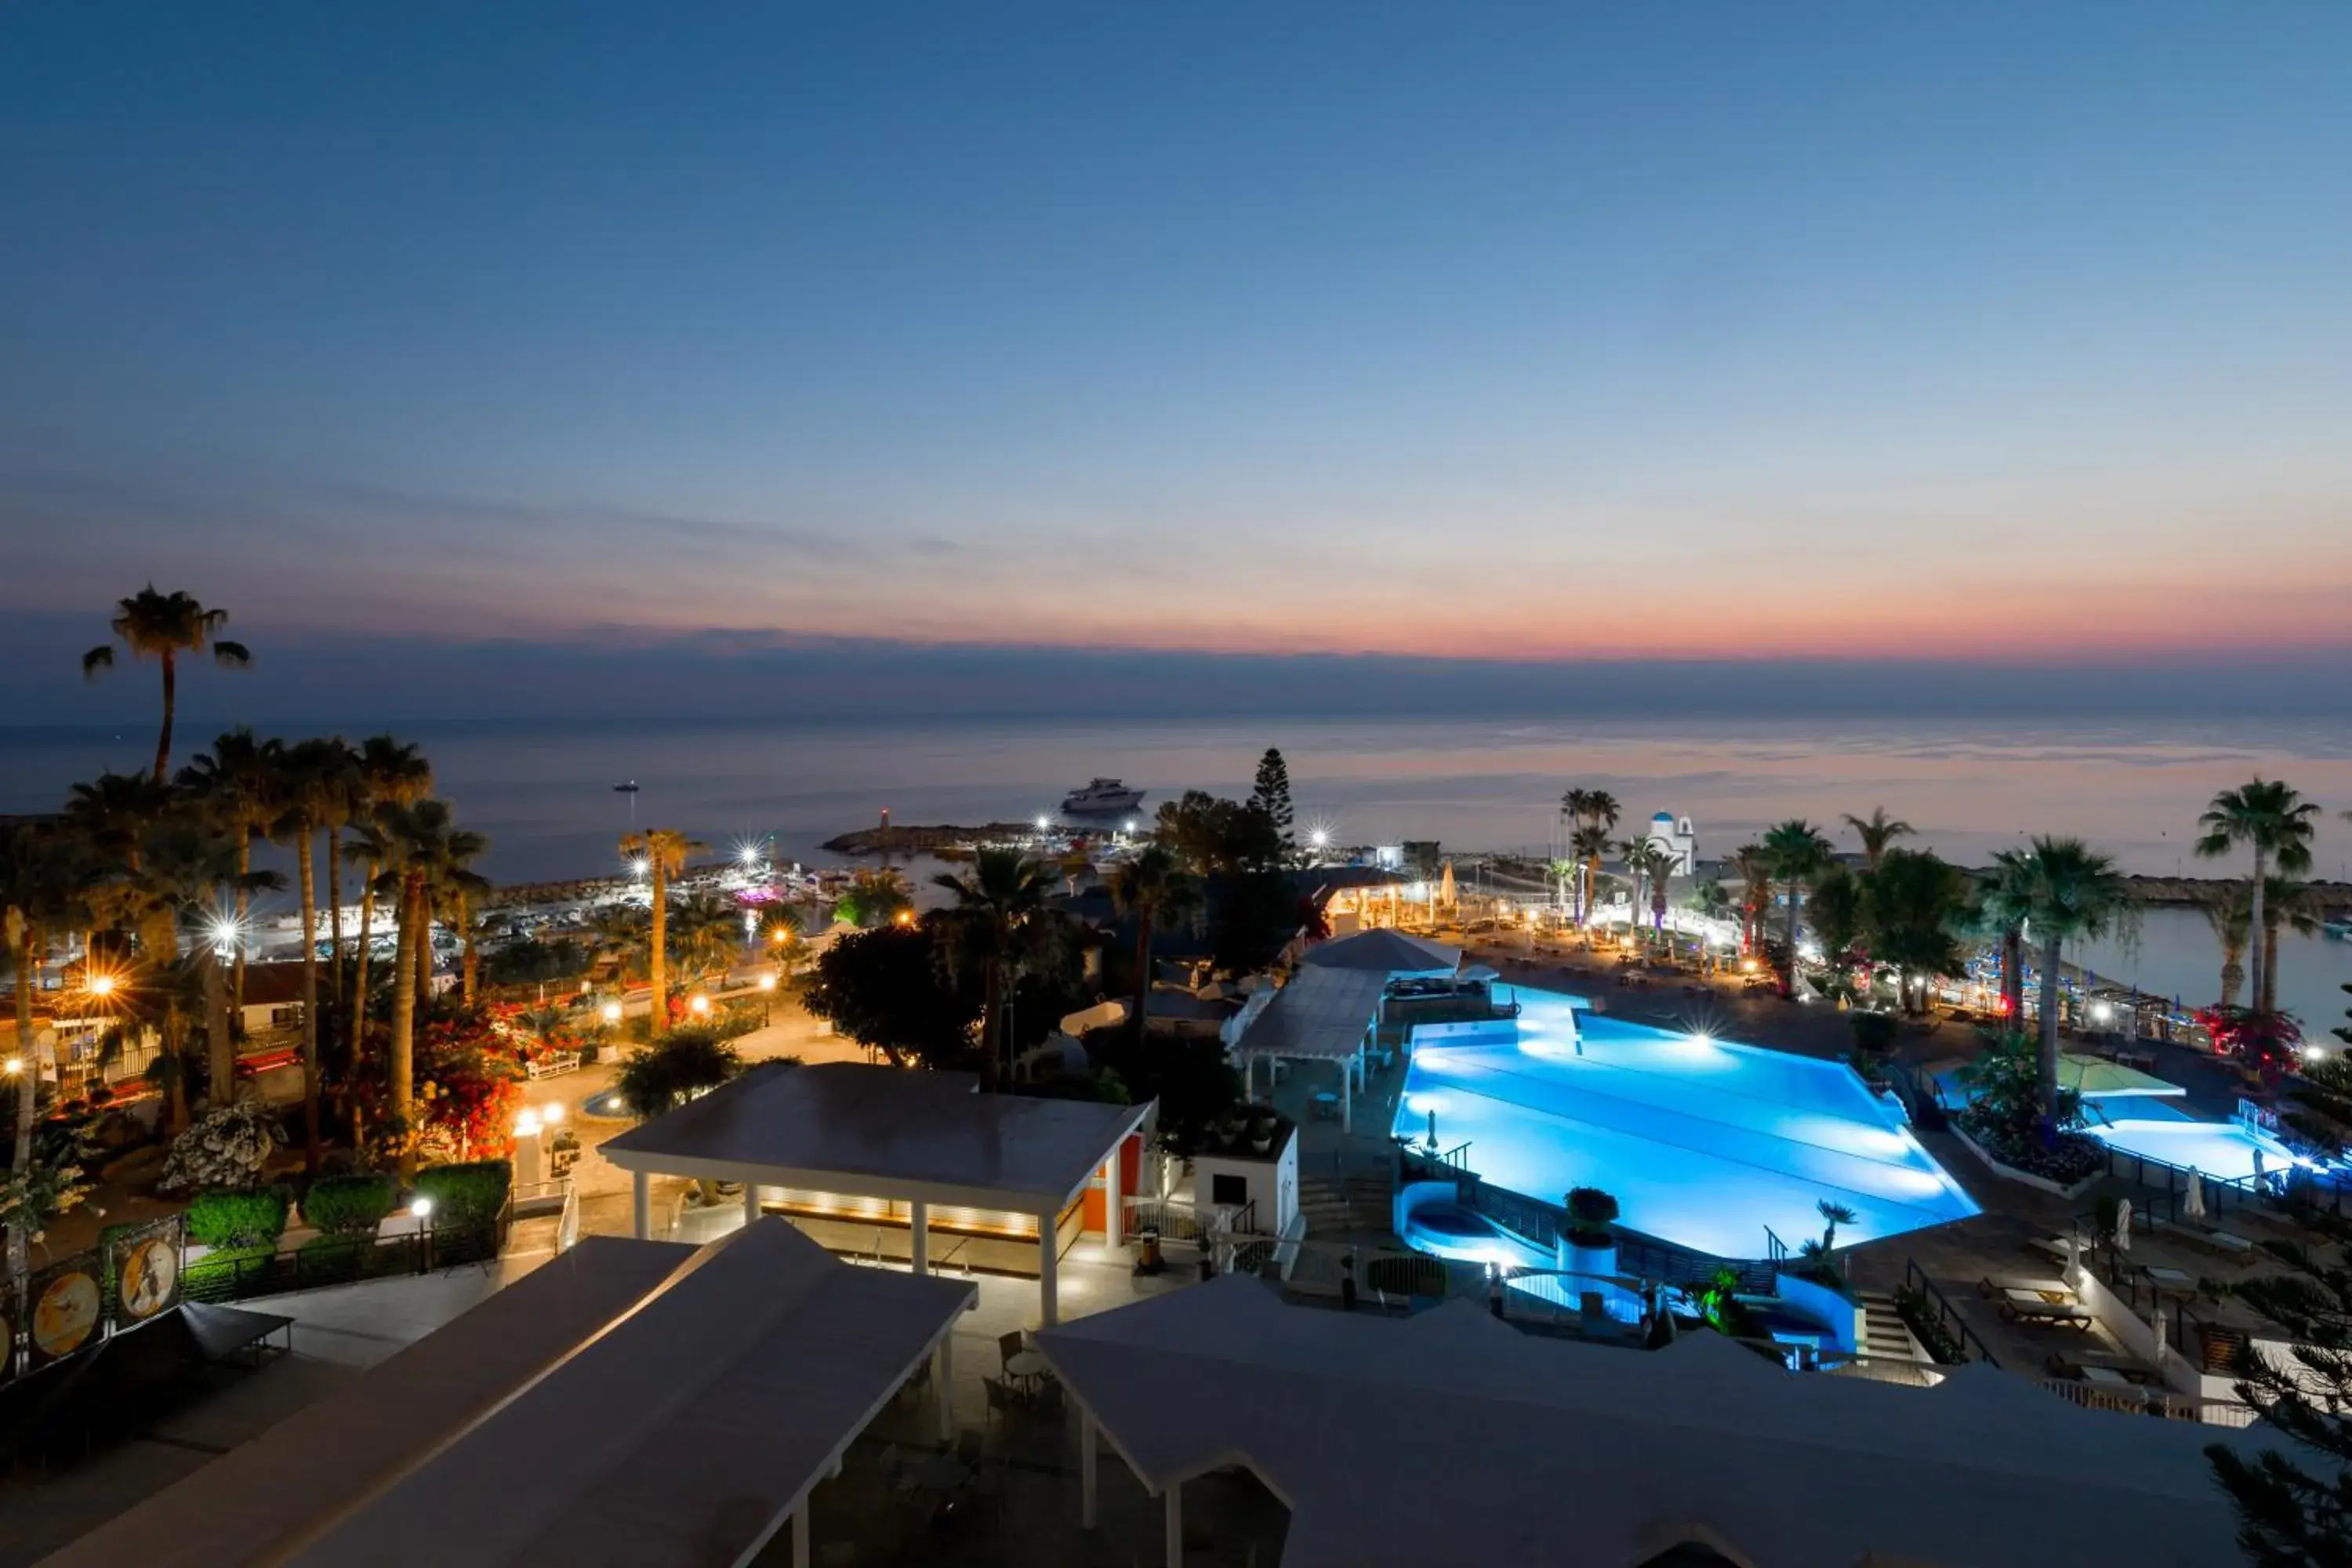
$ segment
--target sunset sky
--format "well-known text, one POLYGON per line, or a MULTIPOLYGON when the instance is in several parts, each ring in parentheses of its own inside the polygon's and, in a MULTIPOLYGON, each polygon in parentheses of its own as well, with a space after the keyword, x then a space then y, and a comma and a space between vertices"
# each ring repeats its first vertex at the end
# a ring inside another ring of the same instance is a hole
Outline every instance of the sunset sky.
POLYGON ((2100 658, 2207 649, 2343 650, 2352 638, 2352 6, 2341 5, 1466 6, 110 5, 47 3, 0 9, 0 610, 82 617, 96 641, 110 601, 150 578, 232 607, 253 641, 808 638, 1488 657, 2100 658))

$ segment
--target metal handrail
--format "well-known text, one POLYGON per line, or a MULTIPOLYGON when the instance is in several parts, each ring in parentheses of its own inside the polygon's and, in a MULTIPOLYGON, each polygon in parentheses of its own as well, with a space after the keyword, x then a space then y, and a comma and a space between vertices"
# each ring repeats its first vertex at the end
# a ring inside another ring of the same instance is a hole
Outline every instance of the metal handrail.
POLYGON ((2127 1414, 2200 1422, 2228 1427, 2252 1426, 2257 1418, 2257 1411, 2240 1401, 2190 1396, 2152 1384, 2119 1388, 2067 1379, 2035 1380, 2041 1388, 2081 1407, 2127 1414))
POLYGON ((1977 1352, 1975 1359, 1998 1367, 2000 1363, 1985 1342, 1969 1326, 1942 1290, 1919 1268, 1915 1259, 1906 1259, 1906 1288, 1914 1289, 1935 1305, 1938 1323, 1952 1334, 1965 1355, 1972 1343, 1977 1352))

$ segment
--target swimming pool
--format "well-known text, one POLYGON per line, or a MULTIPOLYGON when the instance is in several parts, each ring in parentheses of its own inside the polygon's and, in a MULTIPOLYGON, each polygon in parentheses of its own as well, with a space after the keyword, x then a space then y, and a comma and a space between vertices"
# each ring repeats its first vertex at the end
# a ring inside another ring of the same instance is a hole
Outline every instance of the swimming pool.
POLYGON ((2285 1176, 2295 1166, 2310 1167, 2313 1162, 2299 1158, 2280 1141, 2238 1121, 2200 1121, 2159 1101, 2129 1104, 2086 1104, 2087 1131, 2114 1148, 2182 1169, 2231 1181, 2253 1177, 2258 1154, 2266 1175, 2285 1176))
POLYGON ((1434 1110, 1441 1148, 1468 1143, 1466 1164, 1494 1184, 1557 1204, 1575 1185, 1599 1186, 1618 1198, 1623 1226, 1704 1254, 1738 1259, 1766 1257, 1768 1226, 1792 1248, 1822 1227, 1815 1205, 1824 1198, 1854 1210, 1856 1222, 1840 1228, 1841 1242, 1873 1239, 1968 1217, 1979 1208, 1853 1072, 1845 1066, 1575 1013, 1569 996, 1520 988, 1518 1019, 1418 1029, 1394 1135, 1420 1142, 1434 1110))

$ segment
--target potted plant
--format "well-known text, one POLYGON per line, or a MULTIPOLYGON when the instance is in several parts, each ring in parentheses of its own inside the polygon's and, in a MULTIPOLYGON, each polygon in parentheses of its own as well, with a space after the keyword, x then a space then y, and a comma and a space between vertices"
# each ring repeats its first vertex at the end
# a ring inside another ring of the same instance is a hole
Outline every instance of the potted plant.
POLYGON ((1580 1186, 1567 1194, 1566 1206, 1571 1225, 1560 1242, 1564 1255, 1560 1266, 1567 1270, 1579 1275, 1614 1276, 1616 1272, 1616 1247, 1612 1226, 1621 1214, 1617 1199, 1601 1189, 1580 1186))

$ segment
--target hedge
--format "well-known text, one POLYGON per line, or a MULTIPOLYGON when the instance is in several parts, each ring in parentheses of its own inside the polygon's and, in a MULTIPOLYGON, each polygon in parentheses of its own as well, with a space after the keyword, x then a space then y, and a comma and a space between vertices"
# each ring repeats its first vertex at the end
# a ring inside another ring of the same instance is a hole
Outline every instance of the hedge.
POLYGON ((190 1240, 211 1247, 270 1247, 286 1227, 289 1202, 284 1189, 272 1187, 250 1191, 209 1191, 198 1194, 192 1202, 186 1215, 186 1231, 190 1240))
POLYGON ((183 1290, 193 1294, 215 1282, 231 1280, 237 1278, 239 1262, 255 1259, 268 1260, 275 1256, 274 1245, 223 1247, 207 1254, 205 1258, 189 1264, 183 1274, 183 1290))
POLYGON ((494 1221, 504 1207, 511 1184, 511 1164, 502 1159, 432 1167, 419 1173, 415 1183, 415 1194, 431 1201, 431 1222, 436 1228, 484 1225, 494 1221))
POLYGON ((366 1236, 374 1232, 380 1221, 394 1209, 398 1190, 393 1177, 380 1173, 322 1178, 313 1183, 302 1201, 302 1211, 309 1223, 322 1232, 341 1236, 366 1236))

